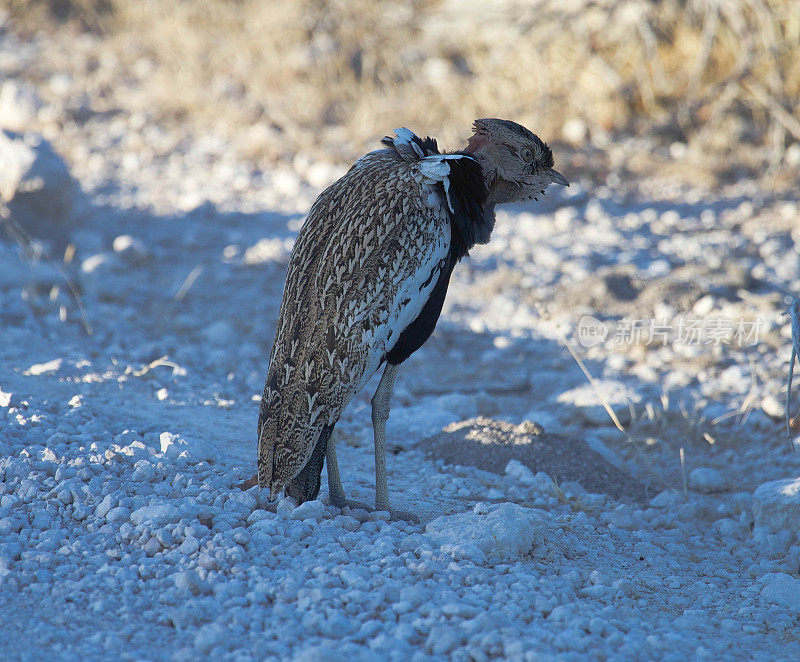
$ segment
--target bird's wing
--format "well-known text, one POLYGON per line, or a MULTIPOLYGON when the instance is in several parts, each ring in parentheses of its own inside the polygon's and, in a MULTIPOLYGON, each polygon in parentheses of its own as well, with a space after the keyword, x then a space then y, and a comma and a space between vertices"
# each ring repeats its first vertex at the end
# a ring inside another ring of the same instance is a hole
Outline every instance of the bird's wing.
POLYGON ((417 317, 451 256, 451 229, 446 191, 441 188, 449 170, 445 158, 428 157, 408 162, 387 149, 364 156, 348 174, 320 195, 300 233, 291 257, 259 420, 259 483, 270 487, 273 496, 304 467, 322 427, 336 421, 349 400, 368 381, 405 328, 417 317))

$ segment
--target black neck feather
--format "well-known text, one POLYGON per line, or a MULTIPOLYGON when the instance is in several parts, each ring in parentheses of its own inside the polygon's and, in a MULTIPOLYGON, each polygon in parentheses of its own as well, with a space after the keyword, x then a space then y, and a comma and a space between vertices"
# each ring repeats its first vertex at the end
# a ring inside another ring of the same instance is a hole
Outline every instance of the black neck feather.
POLYGON ((488 242, 495 223, 494 206, 489 203, 486 183, 479 162, 470 154, 465 152, 443 153, 439 151, 436 140, 429 137, 423 139, 407 130, 403 130, 402 137, 386 137, 381 142, 388 147, 394 149, 403 160, 411 162, 438 155, 457 156, 461 158, 447 158, 449 169, 447 192, 443 182, 438 183, 439 193, 447 208, 451 223, 452 242, 450 254, 452 266, 463 257, 475 244, 488 242))
MULTIPOLYGON (((449 185, 449 197, 454 210, 447 209, 451 220, 452 243, 451 254, 458 262, 477 243, 488 243, 495 221, 494 209, 488 203, 488 193, 480 164, 471 156, 465 153, 463 158, 447 160, 450 166, 449 185)), ((440 184, 442 194, 444 199, 444 185, 440 184)))

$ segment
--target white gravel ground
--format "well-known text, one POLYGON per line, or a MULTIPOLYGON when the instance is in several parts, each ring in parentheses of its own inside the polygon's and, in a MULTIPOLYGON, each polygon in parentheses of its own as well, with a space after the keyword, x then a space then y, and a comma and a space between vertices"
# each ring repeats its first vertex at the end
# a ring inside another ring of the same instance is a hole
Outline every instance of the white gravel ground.
MULTIPOLYGON (((13 659, 427 659, 799 659, 800 655, 800 454, 792 454, 782 431, 781 399, 790 343, 779 317, 788 294, 800 292, 800 266, 796 252, 798 204, 745 182, 716 193, 652 182, 632 191, 616 185, 589 190, 577 180, 564 197, 500 214, 494 240, 459 267, 435 337, 403 366, 388 428, 390 491, 396 506, 419 512, 422 524, 388 522, 384 513, 338 512, 319 501, 267 510, 255 491, 235 487, 254 472, 257 406, 291 243, 315 193, 339 171, 319 164, 261 174, 227 158, 224 144, 211 137, 186 141, 159 157, 123 140, 142 120, 102 115, 80 124, 83 158, 72 153, 71 170, 83 187, 69 273, 81 289, 93 335, 88 338, 62 278, 47 262, 26 259, 12 242, 0 243, 0 588, 2 657, 13 659), (501 475, 429 459, 416 444, 451 423, 479 415, 518 423, 529 418, 567 439, 579 439, 647 487, 647 502, 625 502, 554 481, 515 462, 501 475), (582 346, 574 334, 582 315, 591 315, 614 327, 626 318, 672 320, 677 314, 763 321, 758 341, 738 347, 722 343, 613 344, 582 346), (597 396, 559 338, 569 337, 633 436, 627 438, 613 428, 597 396)), ((344 486, 354 498, 372 499, 371 431, 366 390, 349 408, 337 429, 344 486)), ((159 141, 159 130, 147 128, 148 144, 159 141)))

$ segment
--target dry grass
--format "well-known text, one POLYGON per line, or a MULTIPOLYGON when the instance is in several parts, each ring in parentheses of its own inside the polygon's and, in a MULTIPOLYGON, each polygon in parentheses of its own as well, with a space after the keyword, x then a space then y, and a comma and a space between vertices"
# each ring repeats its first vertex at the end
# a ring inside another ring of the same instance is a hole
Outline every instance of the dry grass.
POLYGON ((608 0, 441 0, 413 0, 407 3, 357 0, 235 1, 83 0, 5 0, 18 31, 42 29, 61 35, 91 32, 96 58, 85 58, 86 76, 95 78, 109 102, 128 110, 157 110, 158 119, 175 119, 224 129, 250 155, 268 161, 319 149, 335 160, 351 160, 387 130, 403 124, 439 136, 449 146, 459 145, 474 117, 493 115, 516 118, 546 137, 583 144, 582 132, 601 147, 617 134, 654 136, 653 147, 688 142, 688 153, 720 172, 742 164, 754 171, 782 168, 786 146, 800 140, 800 17, 795 0, 686 1, 608 0))

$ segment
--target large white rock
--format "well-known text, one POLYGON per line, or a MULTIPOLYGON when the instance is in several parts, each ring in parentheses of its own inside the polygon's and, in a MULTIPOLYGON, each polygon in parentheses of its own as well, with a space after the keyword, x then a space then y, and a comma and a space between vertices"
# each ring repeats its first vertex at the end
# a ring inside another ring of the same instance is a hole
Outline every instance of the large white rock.
POLYGON ((490 560, 514 560, 526 555, 543 539, 547 529, 547 514, 542 511, 523 507, 516 504, 505 503, 489 508, 487 512, 482 508, 475 511, 438 517, 426 525, 426 533, 433 543, 439 546, 469 544, 476 546, 490 560))
POLYGON ((777 605, 792 614, 800 614, 800 580, 786 573, 777 572, 764 575, 762 579, 763 585, 760 596, 762 601, 777 605))
POLYGON ((774 534, 790 532, 796 537, 800 532, 800 477, 792 479, 786 479, 768 482, 760 486, 753 494, 753 504, 754 524, 774 534))
POLYGON ((7 204, 13 220, 28 233, 38 238, 61 242, 66 238, 72 222, 72 211, 76 187, 65 163, 53 150, 49 143, 39 135, 32 133, 23 134, 0 130, 0 199, 7 204))

